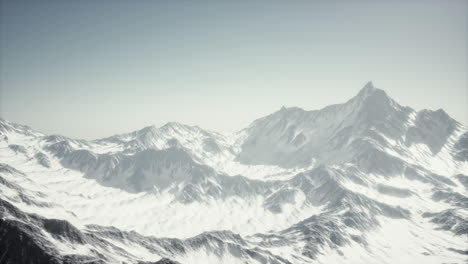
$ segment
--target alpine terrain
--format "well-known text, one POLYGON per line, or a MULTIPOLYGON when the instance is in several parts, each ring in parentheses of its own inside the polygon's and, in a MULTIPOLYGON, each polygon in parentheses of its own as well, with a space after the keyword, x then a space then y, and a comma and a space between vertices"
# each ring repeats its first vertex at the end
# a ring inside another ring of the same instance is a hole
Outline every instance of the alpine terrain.
POLYGON ((0 119, 0 263, 243 263, 300 264, 315 263, 468 263, 468 128, 455 120, 442 110, 416 110, 399 104, 381 90, 368 83, 350 101, 311 111, 295 107, 285 108, 254 121, 247 127, 233 134, 223 134, 173 122, 160 127, 150 126, 128 133, 95 140, 79 140, 60 135, 46 135, 27 126, 0 119))

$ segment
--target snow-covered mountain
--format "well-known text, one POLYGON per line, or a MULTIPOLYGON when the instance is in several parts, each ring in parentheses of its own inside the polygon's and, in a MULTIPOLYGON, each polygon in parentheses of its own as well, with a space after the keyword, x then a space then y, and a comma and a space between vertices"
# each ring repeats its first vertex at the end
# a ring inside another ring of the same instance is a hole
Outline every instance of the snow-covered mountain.
POLYGON ((387 96, 385 92, 374 87, 372 83, 368 83, 357 95, 344 104, 332 105, 320 110, 308 111, 298 108, 284 108, 266 117, 254 121, 247 131, 248 135, 241 148, 238 159, 243 163, 256 164, 274 164, 288 167, 295 166, 306 166, 312 163, 333 164, 350 162, 365 163, 376 163, 379 170, 383 164, 374 160, 367 160, 380 158, 385 159, 394 157, 382 157, 388 155, 404 159, 414 156, 411 151, 420 145, 419 150, 430 156, 438 155, 449 140, 459 137, 459 133, 465 130, 463 126, 451 118, 442 110, 433 111, 425 110, 418 112, 408 107, 403 107, 387 96), (395 151, 398 155, 390 155, 387 150, 395 151))
POLYGON ((441 110, 417 110, 399 105, 383 91, 369 83, 347 102, 312 111, 295 108, 285 108, 259 119, 237 133, 226 135, 177 123, 169 123, 161 127, 151 126, 129 133, 91 141, 73 139, 57 135, 46 135, 28 127, 0 119, 0 263, 295 263, 465 263, 468 259, 468 129, 441 110))

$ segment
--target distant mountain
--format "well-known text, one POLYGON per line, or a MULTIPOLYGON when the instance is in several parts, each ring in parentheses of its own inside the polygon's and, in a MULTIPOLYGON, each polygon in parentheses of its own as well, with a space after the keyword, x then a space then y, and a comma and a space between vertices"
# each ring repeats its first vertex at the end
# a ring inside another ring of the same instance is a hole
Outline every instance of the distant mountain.
POLYGON ((95 140, 79 140, 57 135, 47 135, 26 126, 0 119, 0 249, 0 263, 321 263, 465 263, 468 257, 468 129, 441 110, 416 110, 399 104, 369 82, 349 101, 310 112, 297 107, 285 108, 255 121, 237 133, 226 135, 173 122, 160 127, 151 126, 128 133, 95 140))
POLYGON ((326 107, 320 110, 308 111, 298 108, 283 108, 277 112, 253 122, 247 129, 248 136, 243 143, 238 158, 241 162, 251 164, 274 164, 284 166, 306 166, 312 163, 332 164, 350 162, 362 162, 371 163, 375 161, 355 160, 359 155, 364 159, 381 149, 390 149, 404 156, 413 154, 407 152, 407 148, 419 143, 426 145, 434 156, 439 153, 451 136, 456 136, 465 129, 462 125, 451 118, 442 110, 435 111, 423 110, 418 112, 408 107, 403 107, 387 96, 385 92, 374 87, 372 83, 368 83, 357 95, 345 103, 326 107))

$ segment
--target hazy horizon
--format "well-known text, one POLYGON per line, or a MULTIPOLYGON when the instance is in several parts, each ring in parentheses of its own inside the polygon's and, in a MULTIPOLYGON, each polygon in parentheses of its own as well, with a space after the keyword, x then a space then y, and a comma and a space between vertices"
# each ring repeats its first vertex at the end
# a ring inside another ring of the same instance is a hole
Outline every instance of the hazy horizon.
POLYGON ((289 3, 260 1, 254 2, 193 2, 57 1, 1 1, 0 50, 0 117, 26 125, 48 134, 60 134, 76 138, 93 139, 131 131, 150 125, 161 125, 173 121, 217 131, 234 131, 245 127, 253 120, 278 110, 283 106, 313 110, 350 100, 369 80, 399 103, 417 109, 443 109, 459 122, 468 125, 468 1, 413 1, 407 2, 359 1, 299 2, 289 3))

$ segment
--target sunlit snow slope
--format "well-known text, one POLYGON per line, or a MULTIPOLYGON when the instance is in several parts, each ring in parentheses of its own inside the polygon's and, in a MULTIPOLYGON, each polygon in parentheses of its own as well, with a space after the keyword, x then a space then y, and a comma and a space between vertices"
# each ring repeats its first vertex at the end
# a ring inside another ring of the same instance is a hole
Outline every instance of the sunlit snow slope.
POLYGON ((467 263, 468 256, 468 129, 441 110, 414 110, 400 105, 381 90, 369 83, 347 102, 312 111, 295 108, 286 108, 254 121, 251 125, 237 133, 226 135, 177 123, 169 123, 161 127, 151 126, 129 133, 91 141, 73 139, 57 135, 45 135, 26 126, 0 119, 0 263, 135 263, 154 262, 162 259, 159 263, 445 263, 467 263))

